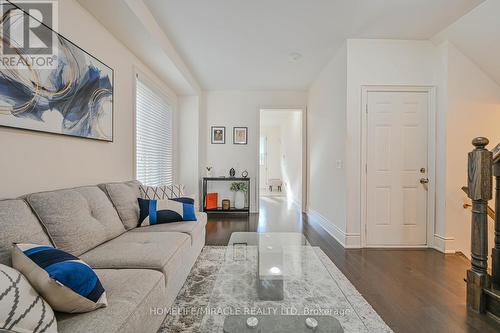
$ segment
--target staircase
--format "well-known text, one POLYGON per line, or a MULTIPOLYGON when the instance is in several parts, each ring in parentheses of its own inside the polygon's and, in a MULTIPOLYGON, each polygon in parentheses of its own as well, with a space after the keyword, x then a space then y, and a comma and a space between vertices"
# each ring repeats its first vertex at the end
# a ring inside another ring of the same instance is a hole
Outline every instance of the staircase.
POLYGON ((464 188, 472 202, 471 245, 471 267, 467 272, 467 305, 469 309, 481 313, 485 313, 500 322, 500 214, 492 214, 492 210, 488 205, 488 201, 492 199, 493 181, 494 176, 496 187, 496 197, 494 211, 500 212, 500 143, 491 151, 485 148, 489 143, 488 138, 480 137, 471 141, 475 148, 468 156, 468 187, 464 188), (491 274, 489 274, 487 261, 488 255, 488 214, 494 218, 495 228, 495 238, 492 250, 492 261, 491 274))

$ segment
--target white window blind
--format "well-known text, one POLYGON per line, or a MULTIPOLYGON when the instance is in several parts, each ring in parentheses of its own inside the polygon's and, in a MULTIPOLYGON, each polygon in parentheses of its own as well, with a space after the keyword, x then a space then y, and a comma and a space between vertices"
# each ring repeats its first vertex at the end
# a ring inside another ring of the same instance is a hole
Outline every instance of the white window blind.
POLYGON ((172 130, 172 106, 162 94, 153 89, 144 82, 137 78, 136 90, 136 178, 142 183, 149 186, 172 185, 173 181, 173 153, 172 130))

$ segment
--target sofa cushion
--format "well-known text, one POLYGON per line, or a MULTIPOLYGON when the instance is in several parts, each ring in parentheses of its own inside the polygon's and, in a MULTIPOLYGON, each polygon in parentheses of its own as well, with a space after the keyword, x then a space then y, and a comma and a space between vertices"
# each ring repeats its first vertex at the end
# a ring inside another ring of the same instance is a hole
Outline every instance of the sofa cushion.
POLYGON ((95 186, 77 188, 30 194, 26 199, 37 215, 44 226, 56 247, 77 256, 89 250, 106 241, 116 237, 126 231, 116 211, 104 192, 95 186))
POLYGON ((135 233, 146 232, 178 232, 188 234, 191 238, 191 243, 199 235, 203 234, 203 230, 206 226, 207 221, 207 217, 206 213, 196 212, 197 221, 190 221, 178 222, 163 224, 154 225, 137 228, 131 231, 135 233))
POLYGON ((177 253, 189 250, 190 244, 190 238, 187 234, 171 232, 144 232, 140 233, 132 232, 128 232, 89 251, 79 257, 94 268, 135 268, 152 269, 167 273, 167 268, 169 260, 177 253))
POLYGON ((60 333, 85 333, 89 332, 128 333, 142 332, 147 333, 156 333, 164 319, 166 303, 164 275, 154 270, 128 269, 117 270, 109 269, 103 269, 95 271, 106 290, 108 301, 108 307, 99 309, 92 312, 76 315, 57 313, 58 327, 60 333))
POLYGON ((21 272, 30 282, 33 286, 51 306, 54 310, 63 312, 74 313, 79 313, 88 312, 107 305, 106 294, 101 283, 92 268, 74 256, 51 246, 43 246, 32 244, 14 244, 12 255, 13 267, 21 272))
POLYGON ((139 206, 137 200, 140 196, 140 192, 139 187, 141 183, 137 181, 127 181, 129 182, 111 183, 97 185, 108 195, 118 213, 122 222, 127 230, 137 227, 139 218, 139 206))
POLYGON ((0 201, 0 264, 12 266, 11 257, 12 244, 16 243, 31 242, 43 245, 51 245, 50 239, 44 231, 40 223, 30 208, 24 200, 20 199, 13 199, 9 200, 4 200, 0 201))

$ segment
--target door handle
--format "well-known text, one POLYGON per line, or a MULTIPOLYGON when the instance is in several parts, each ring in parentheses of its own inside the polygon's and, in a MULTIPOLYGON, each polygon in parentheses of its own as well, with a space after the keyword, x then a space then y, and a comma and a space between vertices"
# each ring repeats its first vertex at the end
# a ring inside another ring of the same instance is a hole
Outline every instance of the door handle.
POLYGON ((421 178, 420 181, 421 184, 428 184, 429 183, 429 179, 427 178, 421 178))

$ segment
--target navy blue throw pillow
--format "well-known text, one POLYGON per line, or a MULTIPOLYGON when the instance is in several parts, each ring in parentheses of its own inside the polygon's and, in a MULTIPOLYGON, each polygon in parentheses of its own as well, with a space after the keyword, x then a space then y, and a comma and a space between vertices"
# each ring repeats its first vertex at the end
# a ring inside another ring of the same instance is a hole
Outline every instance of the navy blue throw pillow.
POLYGON ((196 217, 193 198, 185 197, 179 197, 181 198, 176 198, 164 200, 151 200, 139 198, 138 199, 140 211, 138 226, 144 226, 167 223, 185 221, 196 221, 196 217))

